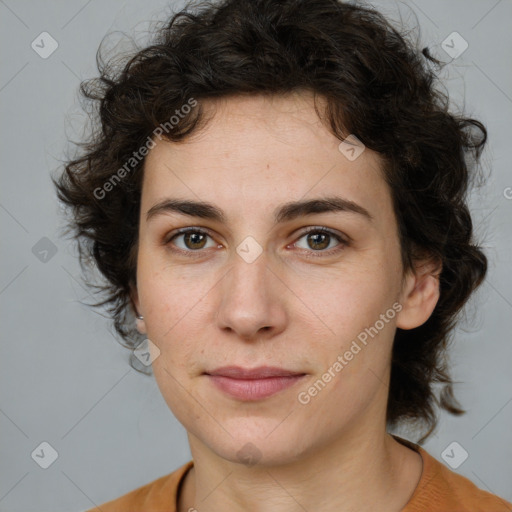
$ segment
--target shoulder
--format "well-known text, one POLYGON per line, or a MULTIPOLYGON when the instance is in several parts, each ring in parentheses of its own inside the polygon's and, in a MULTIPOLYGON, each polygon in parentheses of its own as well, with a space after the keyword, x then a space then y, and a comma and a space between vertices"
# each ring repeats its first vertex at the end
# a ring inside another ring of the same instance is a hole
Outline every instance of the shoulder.
POLYGON ((512 503, 496 495, 479 488, 467 478, 454 472, 437 460, 421 447, 402 439, 396 439, 420 453, 423 461, 423 471, 419 482, 411 498, 402 512, 512 512, 512 503))
POLYGON ((171 473, 161 477, 151 482, 131 491, 124 495, 88 510, 85 512, 132 512, 144 510, 144 512, 175 512, 177 501, 178 489, 180 484, 188 470, 193 466, 193 461, 189 461, 171 473))

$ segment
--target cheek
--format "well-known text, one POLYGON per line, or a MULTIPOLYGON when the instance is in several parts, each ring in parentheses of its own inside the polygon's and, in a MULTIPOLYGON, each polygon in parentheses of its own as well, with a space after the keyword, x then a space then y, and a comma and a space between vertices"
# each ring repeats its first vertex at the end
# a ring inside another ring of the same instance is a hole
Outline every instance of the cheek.
POLYGON ((155 339, 165 339, 175 331, 179 331, 183 324, 190 324, 189 315, 197 315, 197 311, 202 309, 201 301, 205 298, 211 285, 207 276, 189 275, 185 266, 167 267, 161 262, 148 261, 146 265, 142 259, 138 280, 138 288, 140 300, 144 304, 145 316, 148 327, 152 332, 155 339))
POLYGON ((317 277, 308 276, 307 282, 297 283, 294 287, 297 294, 310 309, 309 317, 311 322, 328 327, 328 332, 330 337, 334 336, 344 340, 355 336, 366 327, 375 323, 383 313, 392 306, 394 299, 394 287, 389 277, 390 273, 384 273, 381 266, 376 272, 372 267, 358 268, 351 267, 317 277))
POLYGON ((316 315, 308 315, 304 332, 312 333, 318 331, 317 336, 307 336, 315 341, 315 357, 318 363, 317 367, 320 377, 319 387, 329 388, 338 401, 349 402, 370 393, 386 379, 395 329, 395 318, 402 305, 394 301, 393 283, 381 275, 377 276, 368 272, 360 275, 352 275, 346 279, 333 279, 325 283, 322 294, 310 295, 310 306, 316 315))
POLYGON ((176 418, 190 430, 189 426, 194 425, 202 413, 197 407, 196 401, 190 398, 196 394, 194 378, 205 369, 200 364, 204 350, 200 341, 205 339, 204 329, 205 323, 203 300, 208 290, 198 286, 194 286, 177 277, 170 279, 168 275, 163 278, 162 273, 156 272, 151 280, 147 280, 141 287, 147 310, 147 336, 159 347, 160 353, 152 365, 155 379, 163 397, 176 418))
POLYGON ((205 409, 201 405, 205 403, 191 384, 188 377, 175 368, 165 355, 153 362, 153 373, 160 392, 168 407, 178 421, 189 431, 200 437, 201 433, 200 426, 209 420, 205 415, 205 409))
POLYGON ((385 404, 388 390, 389 365, 393 338, 395 330, 394 321, 396 310, 391 306, 383 307, 376 300, 370 307, 365 302, 367 310, 350 303, 343 311, 332 311, 333 315, 331 325, 337 334, 318 339, 314 355, 318 371, 298 392, 302 394, 297 397, 299 407, 311 428, 320 430, 339 428, 352 422, 375 401, 385 404), (380 319, 383 313, 385 320, 380 319))

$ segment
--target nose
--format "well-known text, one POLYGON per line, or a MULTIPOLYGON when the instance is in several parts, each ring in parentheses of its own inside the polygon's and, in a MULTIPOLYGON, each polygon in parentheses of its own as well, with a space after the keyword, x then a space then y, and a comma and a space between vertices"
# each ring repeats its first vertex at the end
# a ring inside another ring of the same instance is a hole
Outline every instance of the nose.
POLYGON ((252 341, 266 337, 272 337, 284 330, 288 317, 286 304, 287 296, 290 292, 275 271, 270 268, 268 259, 265 252, 262 252, 255 261, 249 262, 245 260, 237 254, 233 254, 231 266, 218 288, 219 298, 217 321, 220 329, 234 333, 240 338, 248 341, 252 341))

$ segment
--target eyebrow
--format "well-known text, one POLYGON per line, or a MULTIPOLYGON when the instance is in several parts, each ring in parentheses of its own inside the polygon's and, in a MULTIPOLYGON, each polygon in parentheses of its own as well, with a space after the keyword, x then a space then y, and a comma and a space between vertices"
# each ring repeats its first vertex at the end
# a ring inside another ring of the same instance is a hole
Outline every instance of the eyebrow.
MULTIPOLYGON (((375 218, 362 206, 350 200, 337 196, 331 196, 329 197, 317 198, 309 200, 304 200, 285 203, 274 210, 274 219, 275 223, 281 223, 293 220, 303 216, 328 212, 337 212, 354 213, 360 215, 371 223, 375 218)), ((221 223, 225 223, 227 218, 224 212, 216 206, 207 202, 168 198, 159 202, 150 208, 146 215, 146 221, 148 222, 156 216, 168 213, 177 213, 188 216, 213 220, 221 223)))

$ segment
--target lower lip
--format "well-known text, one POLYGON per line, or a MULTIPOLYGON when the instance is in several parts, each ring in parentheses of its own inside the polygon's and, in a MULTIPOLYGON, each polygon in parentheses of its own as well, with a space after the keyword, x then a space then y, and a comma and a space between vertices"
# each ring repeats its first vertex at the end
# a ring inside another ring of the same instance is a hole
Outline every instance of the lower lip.
POLYGON ((280 377, 271 377, 259 379, 238 379, 215 375, 207 375, 212 382, 218 389, 235 398, 248 401, 253 400, 260 400, 271 396, 292 386, 301 380, 306 375, 300 375, 280 377))

